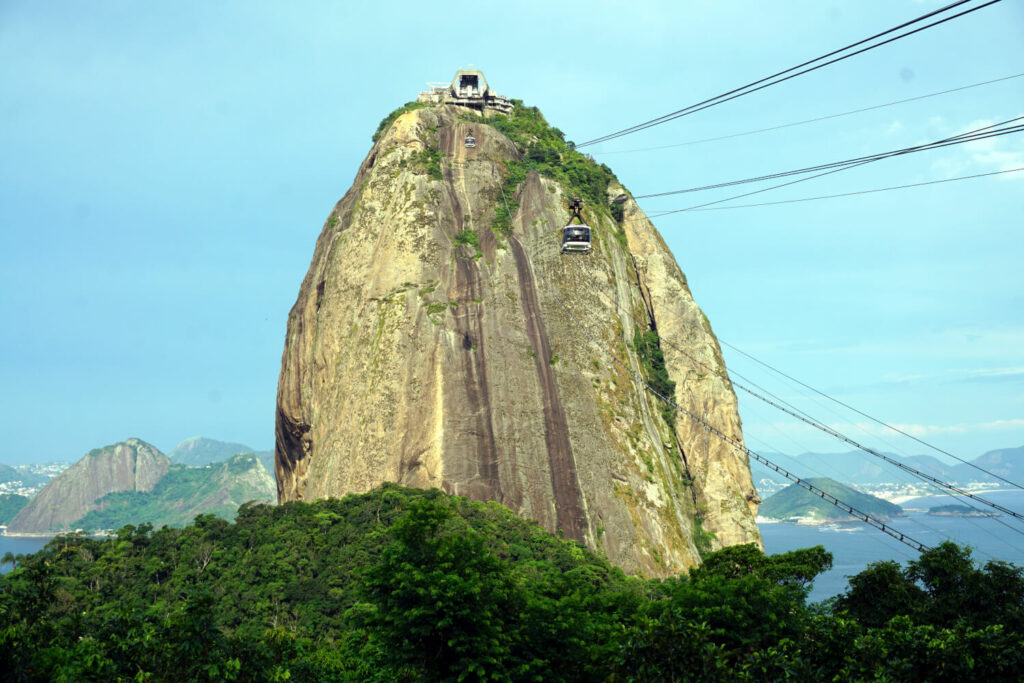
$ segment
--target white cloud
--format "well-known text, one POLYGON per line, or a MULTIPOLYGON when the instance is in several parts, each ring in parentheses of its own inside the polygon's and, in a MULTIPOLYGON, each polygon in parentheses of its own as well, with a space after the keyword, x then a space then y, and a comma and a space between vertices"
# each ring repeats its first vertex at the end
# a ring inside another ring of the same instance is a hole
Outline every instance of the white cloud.
MULTIPOLYGON (((972 141, 953 147, 957 152, 938 159, 932 163, 932 170, 947 177, 1008 170, 1024 167, 1024 136, 1017 133, 972 141)), ((945 136, 957 135, 994 125, 995 121, 987 119, 979 119, 945 136)), ((1024 180, 1024 172, 1007 174, 1000 178, 1007 181, 1024 180)), ((931 122, 942 130, 946 128, 942 119, 935 119, 931 122)))
POLYGON ((1006 378, 1011 377, 1024 376, 1024 367, 1010 367, 1006 368, 988 368, 966 369, 954 369, 949 372, 970 377, 989 378, 1006 378))
POLYGON ((893 374, 887 374, 881 378, 883 382, 897 384, 916 382, 923 380, 931 379, 935 376, 926 374, 899 375, 893 374))
POLYGON ((900 424, 893 425, 913 436, 920 437, 939 434, 959 434, 1015 430, 1024 428, 1024 419, 1008 419, 977 423, 965 423, 946 425, 900 424))

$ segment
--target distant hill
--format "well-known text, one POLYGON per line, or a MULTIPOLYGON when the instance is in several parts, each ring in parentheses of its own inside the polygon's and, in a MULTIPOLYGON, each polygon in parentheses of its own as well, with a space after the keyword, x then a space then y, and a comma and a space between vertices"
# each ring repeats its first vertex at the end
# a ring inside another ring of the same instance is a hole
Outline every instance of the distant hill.
POLYGON ((50 480, 47 476, 33 473, 24 466, 16 467, 0 464, 0 484, 5 484, 20 481, 24 487, 29 488, 43 485, 50 480))
POLYGON ((77 529, 98 530, 116 529, 128 524, 151 523, 155 526, 179 526, 189 523, 199 514, 214 514, 227 519, 233 519, 240 504, 252 500, 270 503, 276 502, 276 487, 274 479, 254 453, 238 454, 216 463, 194 467, 174 463, 165 455, 148 443, 134 438, 121 443, 90 451, 82 459, 53 478, 7 525, 9 534, 45 534, 77 529))
POLYGON ((250 453, 233 456, 226 461, 200 467, 190 467, 174 464, 150 492, 130 491, 111 493, 98 500, 96 508, 74 523, 73 527, 92 531, 117 529, 129 524, 151 523, 155 526, 183 526, 190 523, 198 514, 213 514, 232 521, 240 504, 250 501, 276 503, 276 486, 272 477, 255 455, 250 453))
POLYGON ((28 497, 14 494, 0 494, 0 525, 7 525, 30 500, 28 497))
MULTIPOLYGON (((853 485, 871 485, 887 483, 917 481, 913 476, 882 460, 861 451, 850 451, 841 453, 806 453, 794 456, 777 453, 764 453, 766 457, 801 478, 824 476, 853 485)), ((903 456, 883 451, 883 454, 932 476, 962 485, 977 482, 994 482, 998 480, 965 463, 946 463, 931 455, 903 456)), ((1001 449, 988 452, 970 462, 1005 478, 1019 483, 1024 482, 1024 446, 1016 448, 1001 449)), ((760 491, 769 493, 789 484, 789 480, 753 461, 751 467, 752 478, 760 491)))
MULTIPOLYGON (((1012 482, 1024 483, 1024 445, 1016 448, 999 449, 987 452, 971 462, 1012 482)), ((954 476, 959 480, 964 480, 992 482, 999 481, 994 477, 988 476, 965 464, 958 464, 953 468, 954 476)))
POLYGON ((975 517, 998 517, 1000 514, 993 511, 980 510, 969 506, 952 504, 948 505, 933 506, 929 509, 927 514, 931 516, 975 517))
POLYGON ((167 471, 171 463, 167 457, 153 446, 137 438, 132 438, 123 442, 90 451, 82 459, 53 478, 18 514, 8 525, 8 533, 40 534, 77 528, 71 525, 95 507, 97 499, 116 491, 134 491, 143 492, 151 490, 167 471))
MULTIPOLYGON (((770 519, 785 520, 797 517, 812 518, 823 521, 841 521, 854 518, 816 495, 794 483, 765 500, 760 507, 759 514, 770 519)), ((884 500, 864 493, 829 478, 810 478, 808 482, 863 512, 882 519, 903 515, 902 507, 884 500)))
POLYGON ((274 450, 257 451, 249 446, 240 443, 224 442, 200 436, 184 440, 175 447, 168 456, 173 462, 192 467, 196 467, 219 462, 223 462, 240 453, 254 453, 273 478, 274 474, 274 450))
POLYGON ((251 453, 255 450, 244 444, 220 441, 200 436, 184 440, 175 447, 169 454, 170 459, 175 463, 195 467, 228 460, 231 457, 240 453, 251 453))

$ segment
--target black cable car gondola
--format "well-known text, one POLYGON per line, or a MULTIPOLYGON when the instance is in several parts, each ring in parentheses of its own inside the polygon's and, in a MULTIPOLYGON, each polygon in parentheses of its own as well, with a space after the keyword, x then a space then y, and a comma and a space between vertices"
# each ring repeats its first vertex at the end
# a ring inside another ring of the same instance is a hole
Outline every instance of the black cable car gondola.
POLYGON ((475 148, 476 144, 476 140, 473 134, 472 129, 469 129, 468 134, 465 139, 465 148, 475 148))
POLYGON ((591 228, 584 223, 581 216, 582 200, 575 198, 569 198, 569 208, 571 215, 569 221, 563 229, 561 253, 576 252, 588 253, 592 250, 591 237, 591 228), (579 224, 573 225, 574 219, 578 220, 579 224))

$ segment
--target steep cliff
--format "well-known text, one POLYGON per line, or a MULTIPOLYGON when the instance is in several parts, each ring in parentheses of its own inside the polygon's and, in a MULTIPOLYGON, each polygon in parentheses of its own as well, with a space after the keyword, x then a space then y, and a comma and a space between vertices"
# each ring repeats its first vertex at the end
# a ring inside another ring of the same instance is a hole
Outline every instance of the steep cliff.
POLYGON ((226 460, 199 467, 188 467, 174 463, 150 492, 125 491, 108 494, 97 501, 96 508, 74 523, 73 527, 88 530, 115 530, 129 524, 151 523, 155 527, 188 525, 199 514, 213 514, 228 520, 234 519, 240 505, 247 502, 273 503, 276 498, 274 479, 254 453, 242 453, 226 460))
POLYGON ((156 448, 139 439, 131 438, 124 442, 91 451, 79 461, 52 479, 19 513, 8 526, 8 533, 44 533, 69 529, 71 524, 98 507, 95 501, 109 493, 123 491, 149 492, 165 474, 170 466, 170 460, 156 448))
POLYGON ((627 571, 663 576, 698 563, 701 549, 761 540, 754 522, 757 502, 746 460, 684 416, 667 409, 639 380, 668 372, 663 384, 681 406, 739 441, 742 437, 736 402, 716 340, 662 238, 630 198, 611 212, 608 200, 625 192, 610 173, 569 148, 535 111, 518 106, 512 116, 486 116, 454 105, 434 105, 389 118, 349 190, 329 215, 289 319, 278 392, 275 462, 279 502, 364 492, 385 480, 495 501, 604 552, 627 571), (593 252, 584 256, 559 254, 568 195, 585 196, 584 218, 593 229, 593 252))

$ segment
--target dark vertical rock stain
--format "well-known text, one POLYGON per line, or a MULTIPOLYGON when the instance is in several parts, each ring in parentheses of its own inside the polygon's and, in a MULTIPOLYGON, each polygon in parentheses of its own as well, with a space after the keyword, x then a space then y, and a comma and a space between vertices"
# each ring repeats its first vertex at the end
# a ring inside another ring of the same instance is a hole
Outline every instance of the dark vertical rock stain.
POLYGON ((476 450, 478 472, 484 491, 473 492, 473 497, 483 496, 487 499, 503 502, 497 462, 498 455, 491 416, 492 410, 487 374, 486 351, 483 341, 482 309, 474 300, 481 298, 480 274, 475 262, 467 259, 456 258, 456 280, 454 288, 459 304, 454 313, 456 329, 462 340, 461 348, 462 370, 467 407, 472 415, 477 446, 476 450))
POLYGON ((526 322, 527 334, 535 354, 535 365, 542 396, 544 414, 545 436, 555 502, 557 525, 567 538, 583 542, 586 525, 582 496, 571 446, 565 412, 559 396, 554 370, 549 362, 550 346, 537 298, 535 284, 529 262, 521 244, 514 236, 510 236, 509 241, 516 263, 523 311, 526 322))
MULTIPOLYGON (((467 410, 471 416, 472 431, 476 438, 476 461, 477 477, 467 493, 473 498, 504 502, 498 467, 498 453, 492 420, 492 408, 487 375, 486 350, 484 343, 483 311, 477 302, 483 298, 482 274, 476 261, 459 252, 459 248, 455 246, 456 254, 451 299, 458 304, 454 310, 455 330, 460 340, 461 371, 467 410)), ((470 204, 464 208, 453 178, 454 170, 450 166, 444 170, 449 199, 454 215, 454 225, 457 230, 468 228, 472 220, 472 208, 470 204)), ((458 161, 464 156, 457 132, 448 127, 439 129, 439 147, 446 156, 458 161)))

